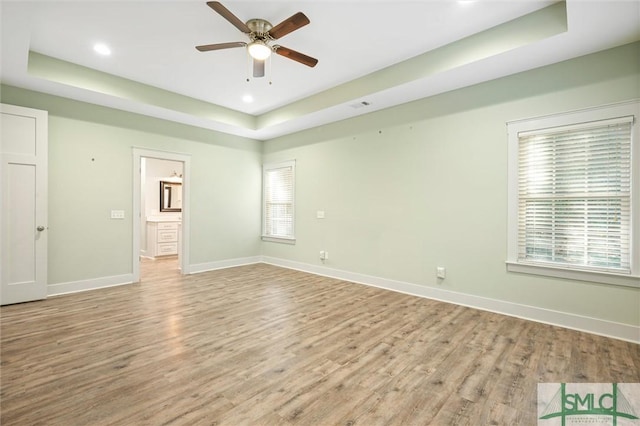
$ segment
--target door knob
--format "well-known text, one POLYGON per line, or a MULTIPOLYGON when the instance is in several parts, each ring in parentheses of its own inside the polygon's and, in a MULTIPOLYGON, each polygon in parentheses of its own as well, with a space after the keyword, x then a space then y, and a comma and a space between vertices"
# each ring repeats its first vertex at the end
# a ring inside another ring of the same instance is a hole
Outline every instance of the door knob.
POLYGON ((37 231, 40 231, 41 232, 45 230, 45 227, 41 225, 37 227, 37 231))

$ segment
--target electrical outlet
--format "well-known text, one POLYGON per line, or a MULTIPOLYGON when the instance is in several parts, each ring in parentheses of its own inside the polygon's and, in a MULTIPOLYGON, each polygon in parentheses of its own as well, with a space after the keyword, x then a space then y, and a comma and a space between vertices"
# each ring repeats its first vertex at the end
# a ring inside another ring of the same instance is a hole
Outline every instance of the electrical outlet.
POLYGON ((124 210, 111 210, 111 219, 124 219, 125 215, 125 214, 124 210))
POLYGON ((327 260, 329 258, 329 254, 328 251, 320 251, 320 260, 327 260))
POLYGON ((437 274, 437 278, 441 279, 445 279, 446 277, 446 271, 445 267, 437 267, 436 274, 437 274))

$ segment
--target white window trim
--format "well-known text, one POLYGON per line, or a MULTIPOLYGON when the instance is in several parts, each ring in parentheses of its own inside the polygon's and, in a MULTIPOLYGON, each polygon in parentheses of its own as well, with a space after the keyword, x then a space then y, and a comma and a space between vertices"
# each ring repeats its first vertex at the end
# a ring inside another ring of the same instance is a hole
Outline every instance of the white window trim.
POLYGON ((295 232, 295 195, 296 177, 295 160, 291 160, 282 162, 265 164, 263 165, 262 182, 262 234, 261 239, 266 242, 273 242, 293 245, 296 243, 295 232), (292 227, 292 237, 277 237, 265 235, 266 223, 266 205, 265 194, 266 184, 265 175, 266 171, 287 167, 292 167, 293 179, 292 192, 293 190, 292 199, 293 220, 292 227))
POLYGON ((285 244, 295 245, 297 239, 293 238, 275 237, 268 236, 264 236, 264 235, 260 238, 263 240, 261 241, 278 243, 285 244))
POLYGON ((640 288, 640 167, 638 167, 640 156, 640 135, 638 119, 640 115, 640 101, 636 99, 630 101, 558 114, 507 122, 508 140, 508 212, 507 271, 513 272, 585 281, 640 288), (532 131, 615 118, 634 115, 635 123, 632 129, 631 150, 632 166, 631 187, 631 274, 621 274, 609 272, 589 271, 552 264, 541 264, 523 263, 518 261, 518 152, 519 144, 518 135, 523 132, 532 131))

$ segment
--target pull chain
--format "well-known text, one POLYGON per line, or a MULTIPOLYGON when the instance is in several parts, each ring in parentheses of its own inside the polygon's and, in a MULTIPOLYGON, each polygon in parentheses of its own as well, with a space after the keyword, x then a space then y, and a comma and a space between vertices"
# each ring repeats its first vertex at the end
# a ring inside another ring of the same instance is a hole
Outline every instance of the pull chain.
POLYGON ((250 76, 252 65, 252 59, 248 52, 247 53, 246 57, 247 57, 246 76, 246 82, 249 83, 250 81, 250 76))

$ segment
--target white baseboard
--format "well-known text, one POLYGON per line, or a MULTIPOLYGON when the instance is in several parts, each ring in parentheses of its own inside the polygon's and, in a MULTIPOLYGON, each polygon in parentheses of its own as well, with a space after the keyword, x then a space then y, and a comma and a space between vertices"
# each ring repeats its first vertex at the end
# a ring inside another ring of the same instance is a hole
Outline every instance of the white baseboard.
POLYGON ((441 301, 519 318, 590 333, 640 344, 640 327, 636 326, 542 308, 462 293, 421 285, 387 279, 314 265, 277 258, 262 256, 262 262, 273 265, 343 280, 412 295, 441 301))
POLYGON ((47 296, 55 296, 103 288, 129 284, 133 283, 133 274, 125 274, 121 275, 84 280, 63 283, 51 284, 47 285, 47 296))
MULTIPOLYGON (((640 344, 640 327, 632 325, 620 323, 532 306, 451 291, 428 286, 393 280, 316 265, 265 256, 253 256, 191 265, 187 268, 190 274, 258 263, 264 263, 314 274, 343 280, 412 295, 520 318, 640 344)), ((54 296, 133 283, 133 273, 115 276, 48 285, 48 296, 54 296)))
POLYGON ((246 265, 251 264, 260 263, 262 260, 261 256, 254 256, 252 257, 248 257, 224 260, 204 263, 198 264, 193 264, 188 266, 188 273, 191 274, 233 267, 246 265))
MULTIPOLYGON (((56 296, 97 289, 122 285, 133 283, 133 274, 124 274, 124 275, 105 277, 63 283, 49 284, 47 288, 47 297, 56 296)), ((261 256, 238 258, 192 265, 188 266, 188 273, 196 273, 250 264, 261 263, 261 256)))

